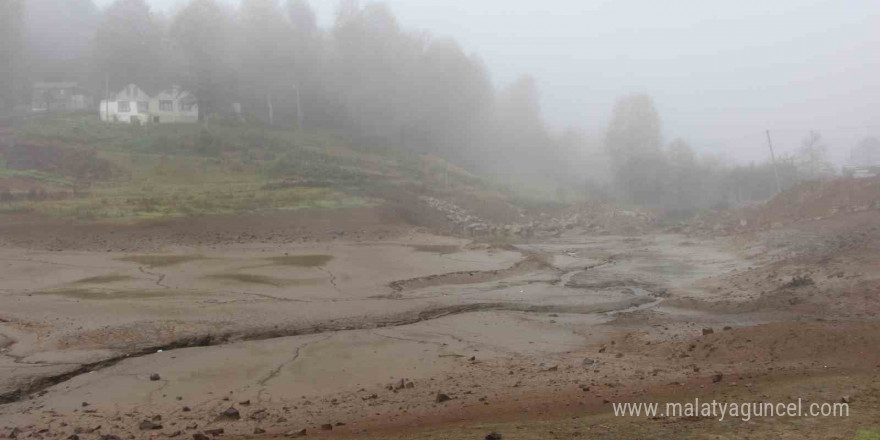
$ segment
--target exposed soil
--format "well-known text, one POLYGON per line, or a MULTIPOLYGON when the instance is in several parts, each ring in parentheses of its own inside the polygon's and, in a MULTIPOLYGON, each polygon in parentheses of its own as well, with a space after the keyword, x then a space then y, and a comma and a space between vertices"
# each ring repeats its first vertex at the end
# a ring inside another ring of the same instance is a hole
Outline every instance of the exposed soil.
POLYGON ((97 438, 111 434, 122 438, 187 437, 221 428, 225 437, 294 436, 305 428, 308 436, 382 438, 483 438, 493 430, 506 438, 854 438, 860 430, 880 428, 880 250, 880 213, 871 208, 730 236, 694 238, 676 234, 598 235, 589 226, 568 228, 563 234, 501 246, 428 234, 371 208, 220 219, 177 220, 126 226, 26 223, 7 218, 0 227, 0 275, 4 280, 0 315, 1 427, 20 438, 97 438), (729 401, 772 401, 853 402, 847 419, 765 419, 716 421, 706 417, 616 418, 609 414, 612 401, 688 401, 696 396, 729 401))

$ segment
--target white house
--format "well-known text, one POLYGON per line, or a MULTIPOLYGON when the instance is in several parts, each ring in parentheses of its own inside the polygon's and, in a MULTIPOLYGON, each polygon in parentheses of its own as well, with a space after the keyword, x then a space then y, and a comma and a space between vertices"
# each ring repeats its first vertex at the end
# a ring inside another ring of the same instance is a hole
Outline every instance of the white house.
POLYGON ((161 91, 151 96, 135 84, 130 84, 108 100, 101 100, 99 110, 102 121, 146 124, 151 123, 190 123, 197 122, 199 117, 198 107, 193 96, 177 87, 161 91))

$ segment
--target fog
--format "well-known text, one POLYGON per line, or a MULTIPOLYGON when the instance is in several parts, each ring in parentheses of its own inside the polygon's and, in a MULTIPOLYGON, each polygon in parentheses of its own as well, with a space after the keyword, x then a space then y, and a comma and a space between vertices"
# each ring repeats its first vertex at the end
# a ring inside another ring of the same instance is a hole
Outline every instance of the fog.
MULTIPOLYGON (((579 127, 598 137, 610 119, 610 110, 618 96, 643 91, 653 96, 664 122, 664 138, 688 137, 696 150, 743 162, 765 160, 768 154, 764 129, 770 129, 780 151, 793 153, 809 130, 819 130, 828 143, 831 159, 838 164, 844 163, 852 146, 861 138, 880 134, 880 50, 880 3, 855 0, 840 1, 798 0, 718 2, 689 1, 657 2, 648 0, 600 1, 549 0, 542 2, 512 0, 385 0, 405 28, 429 30, 433 35, 454 37, 467 51, 478 54, 487 64, 496 87, 511 83, 524 72, 538 79, 544 113, 549 123, 556 128, 579 127)), ((333 0, 314 1, 313 5, 323 26, 331 24, 338 4, 333 0)), ((173 11, 183 0, 150 0, 157 10, 173 11)), ((113 0, 97 0, 103 7, 113 0)))
MULTIPOLYGON (((739 2, 718 5, 695 1, 661 5, 650 1, 581 2, 554 0, 538 4, 522 1, 389 1, 385 2, 280 0, 10 0, 3 15, 9 24, 2 54, 7 59, 1 108, 28 112, 34 82, 75 81, 87 98, 108 99, 124 89, 143 98, 178 87, 198 109, 199 122, 246 123, 288 131, 333 134, 361 150, 389 150, 401 155, 439 158, 504 185, 535 188, 547 195, 621 199, 683 213, 767 199, 780 190, 805 180, 828 179, 841 174, 843 165, 869 165, 879 154, 880 59, 875 43, 880 39, 880 5, 816 1, 739 2), (773 139, 775 163, 768 147, 773 139)), ((139 99, 135 120, 148 113, 149 103, 139 99)))

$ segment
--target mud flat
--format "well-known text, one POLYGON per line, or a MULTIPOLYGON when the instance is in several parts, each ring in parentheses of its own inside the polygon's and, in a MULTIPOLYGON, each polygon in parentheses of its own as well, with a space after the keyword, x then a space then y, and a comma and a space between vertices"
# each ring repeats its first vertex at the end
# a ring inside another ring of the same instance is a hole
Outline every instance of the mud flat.
POLYGON ((596 345, 619 332, 610 325, 624 315, 657 308, 671 289, 686 289, 698 281, 747 264, 722 241, 688 242, 679 236, 593 237, 573 234, 545 243, 500 248, 459 239, 412 233, 387 240, 291 245, 240 244, 207 248, 177 247, 162 253, 0 250, 4 282, 2 319, 4 404, 0 409, 0 426, 34 425, 101 426, 101 432, 141 436, 141 419, 161 419, 167 435, 221 425, 227 434, 246 435, 258 428, 277 433, 341 422, 335 431, 355 433, 395 421, 402 423, 464 406, 481 406, 584 381, 584 373, 633 374, 633 360, 610 352, 596 353, 596 345), (217 416, 232 405, 241 415, 236 424, 217 416), (435 395, 446 394, 452 406, 435 395))

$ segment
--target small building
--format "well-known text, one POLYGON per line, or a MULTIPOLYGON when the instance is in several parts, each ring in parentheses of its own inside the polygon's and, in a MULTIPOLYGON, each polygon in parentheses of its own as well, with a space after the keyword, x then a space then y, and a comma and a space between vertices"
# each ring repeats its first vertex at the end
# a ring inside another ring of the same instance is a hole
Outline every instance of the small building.
POLYGON ((93 99, 75 82, 37 82, 33 84, 31 111, 36 112, 69 111, 79 111, 92 109, 93 103, 93 99))
POLYGON ((199 120, 198 107, 194 96, 178 87, 174 87, 149 94, 135 84, 130 84, 109 99, 100 101, 99 112, 102 120, 109 122, 118 122, 142 124, 157 123, 193 123, 199 120))

